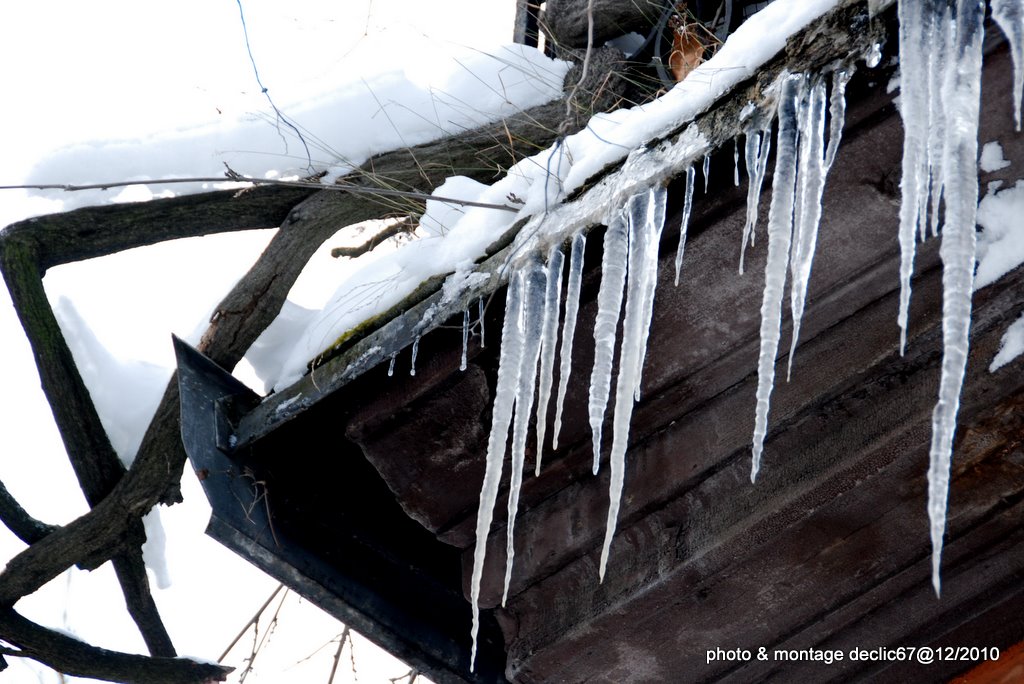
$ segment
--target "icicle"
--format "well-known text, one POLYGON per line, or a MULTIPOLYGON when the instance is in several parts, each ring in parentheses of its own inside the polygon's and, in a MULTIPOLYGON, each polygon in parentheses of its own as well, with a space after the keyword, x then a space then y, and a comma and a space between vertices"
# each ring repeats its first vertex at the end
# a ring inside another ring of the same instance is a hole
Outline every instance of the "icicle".
POLYGON ((759 469, 764 438, 766 434, 769 403, 774 381, 774 368, 780 335, 781 307, 790 248, 793 218, 798 136, 798 103, 804 77, 799 75, 783 75, 778 110, 777 156, 768 223, 768 255, 765 270, 765 285, 761 309, 760 350, 758 364, 758 376, 757 401, 753 439, 751 481, 755 481, 759 469))
POLYGON ((882 53, 881 44, 876 42, 872 46, 869 53, 865 58, 865 64, 867 67, 872 69, 878 66, 882 57, 882 53))
POLYGON ((658 281, 658 252, 666 215, 667 189, 660 185, 649 190, 645 213, 646 229, 649 235, 647 252, 645 257, 643 318, 641 322, 642 337, 640 347, 640 356, 637 369, 637 377, 633 400, 639 401, 642 370, 646 355, 647 344, 653 313, 653 304, 658 281))
POLYGON ((469 333, 469 310, 465 308, 463 317, 462 336, 462 351, 459 371, 465 371, 467 367, 467 356, 469 333))
POLYGON ((703 160, 703 164, 702 168, 704 180, 704 193, 707 194, 709 182, 710 164, 710 154, 706 154, 703 160))
POLYGON ((552 448, 557 450, 562 421, 562 412, 572 366, 572 348, 578 311, 586 237, 581 231, 574 236, 571 249, 568 283, 566 293, 566 301, 565 314, 561 336, 559 379, 552 442, 552 448))
POLYGON ((547 268, 535 258, 524 270, 524 286, 522 300, 522 351, 516 396, 511 459, 511 482, 508 496, 507 519, 506 565, 502 605, 506 603, 514 559, 514 530, 525 460, 525 453, 528 430, 534 404, 538 362, 544 326, 546 285, 548 280, 547 268))
POLYGON ((752 247, 754 243, 756 223, 758 219, 760 195, 766 172, 768 158, 771 145, 770 126, 758 131, 747 131, 745 138, 745 160, 748 176, 748 186, 746 218, 742 240, 739 268, 740 276, 744 271, 744 262, 745 252, 748 242, 752 247))
POLYGON ((485 309, 483 297, 479 297, 478 300, 478 319, 480 327, 480 344, 481 348, 486 348, 485 339, 485 309))
POLYGON ((977 162, 977 134, 979 118, 984 3, 964 2, 959 5, 956 20, 955 53, 949 55, 941 96, 947 121, 947 138, 943 151, 942 172, 945 201, 945 215, 940 252, 943 264, 943 358, 938 400, 933 413, 929 473, 929 517, 931 525, 933 585, 938 595, 940 591, 940 566, 946 515, 953 440, 968 352, 975 261, 976 235, 975 230, 978 199, 977 162))
POLYGON ((551 248, 548 257, 548 278, 546 287, 543 317, 543 329, 540 373, 536 419, 537 432, 536 445, 535 476, 539 476, 541 467, 544 442, 546 432, 547 416, 553 377, 560 308, 561 285, 564 257, 559 244, 551 248))
POLYGON ((1024 95, 1024 4, 1019 0, 990 0, 992 16, 1008 40, 1013 61, 1014 73, 1013 103, 1015 116, 1016 131, 1021 131, 1021 102, 1024 95))
MULTIPOLYGON (((613 440, 610 457, 611 470, 609 492, 610 501, 605 535, 598 574, 603 582, 611 543, 616 527, 624 480, 625 457, 634 398, 640 379, 646 328, 650 320, 650 308, 653 304, 653 289, 649 284, 657 275, 657 247, 662 225, 658 221, 658 204, 664 205, 664 190, 653 190, 631 197, 627 206, 629 234, 627 297, 619 359, 619 368, 613 417, 613 440)), ((664 214, 662 209, 659 216, 663 223, 664 214)))
POLYGON ((845 119, 846 106, 845 93, 847 85, 852 75, 853 67, 838 69, 833 72, 831 88, 829 110, 830 124, 827 150, 825 154, 824 171, 827 175, 834 162, 842 136, 845 119))
POLYGON ((611 377, 616 335, 622 301, 628 255, 628 237, 626 221, 618 211, 609 223, 604 239, 602 263, 602 277, 597 300, 598 308, 594 330, 595 354, 590 383, 589 420, 593 435, 593 474, 597 474, 599 468, 601 449, 602 426, 610 392, 611 377))
POLYGON ((390 361, 387 373, 388 377, 393 377, 396 363, 397 353, 392 353, 390 356, 390 361))
POLYGON ((821 210, 821 198, 827 171, 823 161, 824 137, 825 84, 820 79, 810 90, 808 103, 799 133, 801 143, 797 185, 797 208, 790 262, 791 284, 790 288, 793 325, 790 353, 787 368, 787 383, 790 378, 794 354, 797 345, 816 242, 821 210))
POLYGON ((418 349, 420 338, 419 336, 416 336, 413 343, 411 351, 411 355, 410 376, 416 376, 416 361, 418 353, 418 349))
POLYGON ((841 138, 845 112, 845 87, 850 75, 844 69, 833 73, 829 112, 830 124, 828 144, 822 159, 823 147, 825 86, 823 80, 816 83, 811 90, 805 119, 798 134, 801 142, 797 186, 797 209, 790 265, 792 281, 790 288, 793 331, 787 369, 787 381, 789 381, 798 340, 821 214, 821 199, 827 175, 835 158, 841 138))
POLYGON ((739 188, 740 182, 739 157, 739 148, 738 137, 734 139, 734 186, 739 188))
MULTIPOLYGON (((904 353, 906 341, 916 236, 926 234, 929 196, 941 193, 941 180, 931 169, 937 161, 943 135, 942 104, 939 100, 938 82, 945 63, 946 33, 942 0, 931 0, 909 3, 901 0, 898 7, 900 52, 900 112, 905 131, 902 166, 899 240, 901 249, 899 325, 900 329, 900 355, 904 353)), ((938 197, 932 206, 937 209, 938 197)))
POLYGON ((692 164, 687 167, 686 176, 686 185, 684 197, 684 206, 680 229, 679 239, 675 261, 675 279, 674 284, 678 287, 688 228, 688 223, 692 208, 693 189, 695 173, 692 164))
POLYGON ((943 193, 942 166, 943 149, 946 137, 945 130, 945 106, 941 97, 944 77, 948 64, 948 54, 952 47, 954 27, 951 7, 946 6, 936 23, 937 41, 927 53, 929 76, 929 103, 927 149, 926 163, 929 172, 925 178, 928 185, 920 199, 919 233, 922 243, 927 237, 927 200, 930 192, 931 198, 931 234, 936 237, 939 232, 939 209, 943 193))
POLYGON ((523 355, 522 310, 522 278, 515 274, 510 280, 508 287, 495 394, 492 409, 492 423, 488 441, 483 484, 481 490, 477 521, 473 571, 471 576, 472 640, 470 670, 474 668, 479 628, 479 606, 480 588, 488 538, 498 491, 513 410, 519 383, 521 360, 523 355))

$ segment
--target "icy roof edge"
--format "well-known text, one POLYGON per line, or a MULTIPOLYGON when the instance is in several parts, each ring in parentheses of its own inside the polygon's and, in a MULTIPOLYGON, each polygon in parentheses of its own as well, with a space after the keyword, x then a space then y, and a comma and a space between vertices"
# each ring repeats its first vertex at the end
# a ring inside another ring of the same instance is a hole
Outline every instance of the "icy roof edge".
POLYGON ((748 129, 752 117, 740 115, 752 102, 757 111, 771 111, 774 103, 773 85, 782 72, 822 71, 865 58, 875 44, 886 40, 888 21, 895 25, 895 12, 885 19, 880 16, 895 4, 894 0, 846 0, 789 38, 784 50, 764 64, 753 77, 736 85, 696 118, 682 124, 589 178, 572 196, 546 215, 535 215, 519 220, 487 251, 491 254, 473 271, 481 276, 463 280, 464 286, 455 290, 442 287, 443 277, 432 278, 385 313, 374 318, 361 332, 362 337, 350 336, 342 346, 301 379, 269 397, 243 418, 237 429, 239 447, 254 442, 408 346, 413 341, 469 307, 478 298, 493 293, 507 282, 511 254, 534 253, 601 223, 609 206, 620 206, 634 193, 678 175, 694 160, 748 129))

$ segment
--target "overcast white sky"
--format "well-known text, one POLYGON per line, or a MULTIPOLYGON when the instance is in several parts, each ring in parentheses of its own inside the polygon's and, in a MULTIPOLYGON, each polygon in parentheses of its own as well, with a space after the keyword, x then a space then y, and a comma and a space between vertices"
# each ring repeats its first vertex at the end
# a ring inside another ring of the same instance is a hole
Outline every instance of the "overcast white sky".
MULTIPOLYGON (((0 12, 0 91, 5 95, 0 117, 0 185, 20 182, 55 149, 89 141, 133 139, 266 113, 268 106, 257 85, 243 39, 238 6, 234 0, 185 0, 173 3, 133 0, 107 0, 96 3, 69 2, 5 3, 0 12)), ((422 36, 487 49, 510 40, 514 3, 509 0, 447 0, 443 3, 402 0, 281 3, 263 0, 243 1, 253 54, 264 84, 282 109, 384 70, 403 69, 414 79, 429 49, 422 36)), ((160 362, 169 358, 169 331, 188 334, 259 253, 269 234, 223 236, 120 255, 102 265, 85 264, 53 270, 45 283, 52 297, 68 295, 99 338, 125 363, 137 359, 160 362)), ((172 588, 155 593, 179 652, 214 659, 276 585, 201 534, 206 514, 197 482, 186 477, 186 495, 193 504, 164 510, 172 588)), ((0 478, 36 517, 57 524, 84 512, 84 504, 42 396, 30 353, 4 289, 0 294, 0 373, 6 390, 0 394, 0 478)), ((71 572, 18 605, 29 616, 110 648, 142 650, 141 642, 123 610, 111 571, 71 572)), ((331 639, 341 628, 292 602, 286 607, 277 641, 281 661, 247 682, 291 682, 313 677, 326 682, 333 647, 306 664, 308 675, 288 666, 331 639)), ((51 201, 17 192, 0 193, 0 225, 56 206, 51 201)), ((405 671, 399 664, 375 671, 364 641, 356 644, 361 681, 384 681, 405 671)), ((8 559, 23 547, 6 530, 0 531, 0 558, 8 559)), ((80 182, 80 178, 60 177, 53 182, 80 182)), ((45 673, 40 681, 57 681, 45 673)))

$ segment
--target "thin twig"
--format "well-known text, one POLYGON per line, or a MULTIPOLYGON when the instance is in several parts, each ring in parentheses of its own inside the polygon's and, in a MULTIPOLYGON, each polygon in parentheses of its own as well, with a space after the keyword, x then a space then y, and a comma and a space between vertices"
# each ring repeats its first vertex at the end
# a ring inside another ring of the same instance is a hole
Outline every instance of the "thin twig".
POLYGON ((577 91, 585 81, 587 77, 589 64, 592 52, 594 27, 593 8, 594 0, 588 0, 587 10, 588 30, 588 37, 587 46, 581 70, 580 78, 574 86, 566 99, 566 105, 565 120, 562 125, 563 130, 568 127, 577 91))
MULTIPOLYGON (((261 89, 261 93, 265 95, 279 122, 283 122, 293 130, 301 141, 306 152, 309 171, 312 170, 312 161, 310 151, 305 139, 299 130, 279 109, 270 96, 268 88, 263 84, 251 49, 247 26, 241 0, 236 0, 238 6, 246 48, 252 65, 257 83, 261 89)), ((284 142, 287 152, 287 141, 281 133, 278 124, 278 133, 284 142)))
POLYGON ((240 631, 220 656, 217 660, 218 663, 223 661, 246 633, 253 624, 258 622, 263 613, 281 590, 284 589, 284 585, 280 583, 270 596, 240 631))
POLYGON ((338 642, 338 647, 335 652, 328 682, 328 684, 333 684, 342 653, 345 645, 350 640, 350 630, 348 626, 345 626, 343 632, 339 635, 338 642))
POLYGON ((357 246, 339 247, 331 249, 331 257, 336 258, 345 257, 355 258, 371 251, 380 244, 387 240, 400 234, 408 234, 415 230, 417 224, 409 217, 405 217, 390 224, 375 234, 368 240, 357 246))
POLYGON ((381 188, 374 188, 345 184, 325 184, 308 181, 289 181, 274 179, 260 179, 231 172, 222 177, 197 177, 126 181, 77 185, 73 184, 48 184, 0 185, 0 190, 61 190, 69 192, 98 189, 100 190, 137 185, 158 185, 169 184, 235 182, 252 184, 308 188, 374 195, 405 197, 426 201, 431 200, 451 204, 518 212, 518 208, 505 205, 477 202, 430 195, 424 193, 381 188))

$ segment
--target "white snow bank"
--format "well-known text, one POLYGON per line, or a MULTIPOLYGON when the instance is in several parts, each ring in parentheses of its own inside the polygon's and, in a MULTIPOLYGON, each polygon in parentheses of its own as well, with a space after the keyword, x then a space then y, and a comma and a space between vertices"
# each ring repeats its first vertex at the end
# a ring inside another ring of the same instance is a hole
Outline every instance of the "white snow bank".
MULTIPOLYGON (((504 178, 490 186, 481 186, 474 197, 464 196, 473 189, 466 183, 458 183, 459 198, 494 204, 508 204, 513 196, 524 202, 518 213, 470 207, 455 211, 432 201, 423 220, 438 237, 420 240, 352 275, 341 284, 330 304, 320 313, 294 347, 278 378, 263 378, 279 389, 301 378, 308 362, 344 333, 370 317, 398 303, 428 277, 454 271, 458 263, 477 258, 518 219, 546 211, 607 165, 619 162, 644 143, 670 131, 701 113, 738 83, 746 79, 782 49, 790 36, 838 4, 838 0, 777 0, 746 21, 711 58, 665 95, 645 105, 594 116, 583 131, 512 167, 504 178)), ((446 196, 440 187, 435 194, 446 196)))
POLYGON ((985 172, 993 172, 1010 166, 1011 162, 1005 159, 1003 155, 1003 151, 998 141, 991 141, 984 144, 979 156, 979 168, 985 172))
MULTIPOLYGON (((294 130, 267 113, 134 140, 89 142, 60 150, 35 166, 22 183, 29 184, 69 183, 78 185, 114 181, 223 176, 226 164, 238 173, 263 178, 291 177, 321 170, 330 171, 325 181, 332 181, 373 155, 401 147, 419 144, 491 122, 560 96, 567 63, 548 58, 534 48, 509 44, 490 53, 433 41, 421 36, 402 45, 403 50, 414 56, 404 69, 385 72, 360 81, 331 86, 330 94, 281 108, 304 136, 311 160, 294 130)), ((64 211, 87 205, 150 199, 160 195, 193 193, 232 185, 204 184, 134 186, 120 191, 33 191, 37 195, 60 201, 59 205, 39 205, 49 211, 64 211)))
POLYGON ((1016 358, 1024 354, 1024 314, 1018 320, 1009 326, 1005 332, 1001 342, 1000 350, 993 359, 989 368, 989 372, 994 372, 1008 364, 1016 358))
POLYGON ((140 361, 124 361, 116 359, 99 340, 68 298, 60 297, 54 308, 54 313, 95 406, 112 446, 126 467, 130 465, 140 444, 145 429, 151 420, 172 372, 170 368, 140 361))
POLYGON ((1015 186, 988 193, 979 203, 976 222, 984 229, 979 235, 977 248, 978 266, 975 279, 975 290, 989 285, 1024 262, 1024 226, 1021 222, 1021 216, 1024 216, 1024 180, 1018 180, 1015 186))
MULTIPOLYGON (((139 361, 121 361, 115 358, 98 339, 68 298, 61 297, 54 308, 54 312, 73 357, 98 413, 101 422, 116 453, 127 468, 135 456, 145 430, 155 412, 171 374, 170 368, 139 361)), ((165 554, 166 537, 158 509, 155 508, 142 518, 147 536, 142 548, 144 562, 153 573, 158 587, 165 590, 171 583, 165 554)))

